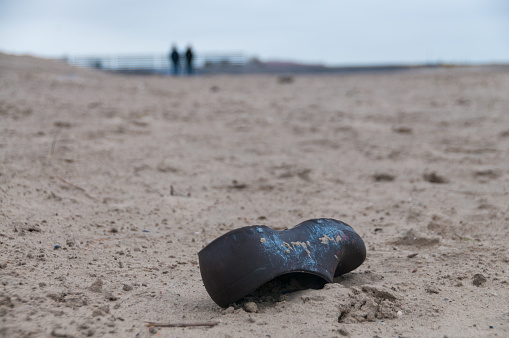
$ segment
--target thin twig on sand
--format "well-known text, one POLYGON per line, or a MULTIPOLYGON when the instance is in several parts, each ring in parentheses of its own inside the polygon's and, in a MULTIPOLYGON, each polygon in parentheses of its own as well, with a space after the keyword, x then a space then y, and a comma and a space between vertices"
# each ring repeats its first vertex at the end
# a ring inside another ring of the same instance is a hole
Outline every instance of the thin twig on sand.
POLYGON ((61 128, 59 128, 54 135, 51 146, 50 157, 51 158, 53 157, 56 143, 58 135, 60 134, 61 130, 61 128))
POLYGON ((82 188, 76 185, 69 182, 62 178, 57 175, 55 175, 55 177, 64 183, 69 185, 83 192, 84 195, 89 198, 95 201, 98 201, 98 199, 88 194, 85 189, 82 188))
POLYGON ((65 183, 83 192, 86 192, 86 190, 65 180, 57 175, 55 175, 56 178, 65 183))
POLYGON ((194 323, 164 323, 146 322, 146 326, 149 327, 199 327, 204 326, 211 327, 215 326, 219 323, 218 322, 214 322, 194 323))

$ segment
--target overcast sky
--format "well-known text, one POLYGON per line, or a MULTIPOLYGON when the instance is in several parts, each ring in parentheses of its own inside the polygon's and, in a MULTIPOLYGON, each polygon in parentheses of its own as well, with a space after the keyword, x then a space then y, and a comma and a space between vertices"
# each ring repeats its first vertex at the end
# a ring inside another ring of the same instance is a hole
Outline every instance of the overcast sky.
POLYGON ((197 52, 237 51, 266 60, 287 60, 334 65, 452 62, 486 63, 493 62, 509 62, 509 0, 314 0, 281 0, 277 1, 261 0, 242 1, 238 0, 179 0, 0 0, 0 51, 10 53, 25 53, 39 56, 58 57, 65 55, 139 53, 166 53, 173 41, 182 49, 191 42, 197 52))

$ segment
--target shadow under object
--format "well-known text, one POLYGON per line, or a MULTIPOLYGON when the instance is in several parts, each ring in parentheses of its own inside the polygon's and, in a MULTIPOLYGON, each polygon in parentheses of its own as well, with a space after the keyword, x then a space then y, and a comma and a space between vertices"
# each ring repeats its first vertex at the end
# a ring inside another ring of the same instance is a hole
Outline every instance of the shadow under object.
POLYGON ((321 277, 327 282, 333 282, 333 278, 351 271, 358 267, 364 262, 366 255, 365 245, 361 237, 354 231, 352 227, 340 221, 332 219, 313 219, 301 223, 291 229, 280 231, 274 230, 264 225, 249 226, 233 230, 216 239, 198 253, 201 273, 206 290, 214 301, 221 307, 226 307, 249 294, 264 284, 281 275, 293 273, 305 273, 321 277))

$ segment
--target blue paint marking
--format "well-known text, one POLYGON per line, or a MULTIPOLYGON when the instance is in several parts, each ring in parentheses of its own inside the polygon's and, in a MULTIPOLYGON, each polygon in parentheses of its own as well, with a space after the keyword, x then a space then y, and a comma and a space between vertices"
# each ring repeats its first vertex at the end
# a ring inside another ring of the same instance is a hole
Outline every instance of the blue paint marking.
POLYGON ((294 243, 298 242, 306 244, 294 244, 281 233, 264 226, 255 228, 258 233, 264 233, 261 242, 261 248, 265 253, 269 264, 279 265, 282 264, 289 268, 294 267, 305 267, 311 270, 317 270, 319 266, 319 262, 323 261, 325 256, 331 255, 332 251, 338 261, 343 253, 346 245, 351 241, 342 229, 349 229, 346 224, 329 219, 319 219, 312 222, 308 222, 302 225, 302 235, 297 238, 293 238, 294 243), (328 239, 327 243, 323 243, 319 238, 324 238, 325 235, 328 239), (330 249, 324 250, 319 247, 325 245, 330 249), (280 236, 285 237, 288 242, 283 241, 280 236))
POLYGON ((284 243, 276 234, 272 233, 267 233, 267 235, 265 238, 264 249, 268 252, 267 257, 272 260, 275 254, 276 255, 286 263, 288 263, 291 257, 285 250, 289 250, 284 244, 284 243))

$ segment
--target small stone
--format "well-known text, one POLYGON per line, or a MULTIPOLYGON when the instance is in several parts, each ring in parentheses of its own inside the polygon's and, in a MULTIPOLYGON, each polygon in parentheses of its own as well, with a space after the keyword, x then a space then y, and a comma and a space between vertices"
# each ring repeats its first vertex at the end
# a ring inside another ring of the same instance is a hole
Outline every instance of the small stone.
POLYGON ((95 317, 102 316, 105 314, 99 309, 94 309, 92 313, 92 317, 95 317))
POLYGON ((117 299, 119 298, 111 293, 107 293, 105 296, 106 299, 110 301, 114 301, 119 300, 117 299))
POLYGON ((61 248, 60 244, 56 243, 54 246, 54 250, 60 249, 61 248))
POLYGON ((129 291, 133 290, 133 287, 131 285, 125 284, 123 286, 123 290, 125 291, 129 291))
POLYGON ((254 302, 246 302, 243 307, 245 311, 250 313, 254 313, 258 311, 257 304, 254 302))
POLYGON ((149 328, 149 333, 153 334, 157 334, 158 332, 157 328, 152 326, 152 327, 149 328))
POLYGON ((395 176, 385 173, 379 173, 374 175, 373 174, 373 179, 377 182, 390 182, 394 181, 395 177, 395 176))
POLYGON ((59 328, 56 328, 51 331, 51 335, 52 337, 63 338, 71 338, 75 336, 73 335, 68 333, 63 330, 64 329, 59 328))
POLYGON ((80 324, 78 327, 78 329, 83 330, 87 329, 89 328, 89 324, 85 322, 85 323, 80 324))
POLYGON ((440 292, 439 288, 435 287, 437 286, 430 285, 425 288, 425 291, 430 294, 438 294, 440 292))
POLYGON ((110 313, 110 309, 108 305, 104 305, 100 307, 99 306, 99 311, 100 309, 103 313, 107 314, 110 313))
POLYGON ((349 330, 348 332, 345 328, 340 328, 339 330, 338 328, 338 333, 342 336, 350 336, 349 330))
POLYGON ((402 311, 398 311, 397 314, 398 317, 400 317, 404 314, 403 313, 402 311))
POLYGON ((234 313, 235 310, 233 306, 231 306, 227 308, 222 310, 222 313, 223 315, 230 314, 234 313))
POLYGON ((7 267, 7 263, 5 262, 1 262, 0 265, 0 269, 5 269, 7 267))
POLYGON ((423 176, 423 179, 428 182, 436 184, 441 184, 448 183, 448 179, 437 174, 435 173, 437 172, 433 172, 426 174, 426 172, 423 176))
POLYGON ((103 281, 101 279, 97 279, 94 283, 93 282, 89 288, 89 290, 93 292, 100 293, 102 291, 103 281))
POLYGON ((478 286, 478 287, 482 285, 486 282, 486 278, 481 274, 475 274, 473 277, 473 285, 478 286))
POLYGON ((65 302, 65 294, 63 293, 49 293, 48 292, 47 297, 52 299, 57 302, 65 302))

